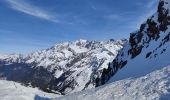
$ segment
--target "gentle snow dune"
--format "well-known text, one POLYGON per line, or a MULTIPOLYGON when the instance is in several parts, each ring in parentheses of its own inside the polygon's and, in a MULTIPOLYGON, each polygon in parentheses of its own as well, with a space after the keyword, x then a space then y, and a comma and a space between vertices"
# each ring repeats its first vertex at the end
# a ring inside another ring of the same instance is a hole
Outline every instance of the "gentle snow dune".
POLYGON ((48 100, 48 98, 54 98, 59 96, 59 95, 47 93, 41 91, 36 88, 26 87, 21 85, 21 84, 10 81, 2 80, 0 80, 0 100, 48 100))
POLYGON ((139 78, 135 78, 133 79, 131 78, 119 81, 109 84, 103 86, 95 89, 88 90, 81 92, 74 93, 69 95, 54 99, 55 100, 170 100, 170 66, 167 66, 160 70, 158 70, 139 78))

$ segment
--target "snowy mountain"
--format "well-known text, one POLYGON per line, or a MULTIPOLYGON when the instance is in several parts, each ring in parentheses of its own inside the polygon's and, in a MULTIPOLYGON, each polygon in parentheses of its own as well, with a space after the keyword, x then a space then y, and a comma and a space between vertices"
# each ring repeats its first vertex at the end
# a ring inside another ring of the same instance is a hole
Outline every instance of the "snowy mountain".
POLYGON ((84 89, 89 88, 95 87, 95 80, 94 80, 96 76, 101 74, 103 68, 107 68, 108 66, 107 64, 115 58, 119 51, 127 41, 128 40, 119 40, 115 41, 112 39, 108 41, 92 41, 82 40, 83 39, 73 42, 68 42, 57 44, 54 46, 50 48, 32 53, 25 56, 21 55, 0 55, 0 77, 5 79, 19 82, 23 83, 27 85, 30 84, 34 86, 38 87, 45 91, 50 92, 58 91, 59 92, 64 94, 67 93, 84 90, 84 89))
POLYGON ((170 94, 170 65, 159 70, 153 72, 144 76, 137 78, 130 78, 123 80, 117 81, 97 88, 79 92, 71 94, 61 97, 54 99, 51 100, 169 100, 170 94))
POLYGON ((19 54, 8 54, 10 55, 4 54, 0 54, 0 64, 10 64, 11 63, 18 62, 18 63, 22 62, 23 58, 23 55, 19 54))
POLYGON ((23 83, 23 84, 28 86, 37 87, 47 92, 59 93, 63 94, 74 93, 65 97, 57 98, 59 100, 87 100, 91 99, 95 100, 126 99, 147 99, 151 100, 164 99, 168 99, 170 90, 170 84, 169 80, 170 67, 161 68, 164 66, 170 65, 170 21, 170 0, 160 0, 157 12, 156 12, 142 24, 138 31, 131 33, 129 41, 125 40, 120 40, 116 41, 112 40, 106 41, 93 41, 81 40, 73 42, 68 42, 57 44, 50 48, 43 50, 38 51, 25 56, 21 55, 0 55, 0 78, 23 83), (90 90, 86 90, 92 88, 100 86, 101 85, 105 85, 98 88, 90 90), (162 69, 163 70, 154 71, 158 69, 162 69), (82 90, 86 91, 80 92, 76 92, 82 90), (140 77, 144 75, 147 76, 140 77))
POLYGON ((112 82, 118 80, 124 79, 130 77, 138 77, 144 75, 162 67, 163 66, 169 65, 170 63, 169 58, 170 60, 170 11, 169 13, 170 7, 170 0, 160 0, 157 12, 147 19, 147 21, 143 23, 138 31, 131 33, 129 40, 129 41, 119 53, 116 58, 112 61, 110 65, 107 69, 103 69, 102 75, 97 77, 96 80, 96 86, 102 85, 108 82, 112 82))
POLYGON ((36 88, 26 87, 18 83, 10 81, 2 80, 0 80, 0 100, 47 100, 47 98, 54 98, 60 96, 56 94, 52 94, 43 92, 36 88))

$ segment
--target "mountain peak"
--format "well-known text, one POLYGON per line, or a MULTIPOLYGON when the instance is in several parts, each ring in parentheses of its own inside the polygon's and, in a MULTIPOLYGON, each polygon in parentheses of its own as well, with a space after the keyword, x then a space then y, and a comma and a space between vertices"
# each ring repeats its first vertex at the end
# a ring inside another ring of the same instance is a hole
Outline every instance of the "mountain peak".
MULTIPOLYGON (((14 63, 14 65, 9 66, 11 67, 8 69, 5 69, 10 71, 9 69, 16 66, 15 64, 18 64, 20 66, 29 66, 27 67, 23 67, 24 72, 26 69, 31 72, 33 72, 29 70, 36 70, 30 75, 27 73, 31 80, 25 80, 33 84, 35 83, 31 81, 35 79, 34 74, 37 75, 41 69, 41 74, 45 73, 44 77, 50 76, 49 80, 44 80, 41 84, 44 82, 45 85, 46 81, 51 82, 52 82, 51 85, 46 85, 51 87, 50 91, 54 90, 64 94, 67 93, 79 91, 89 88, 95 87, 94 85, 94 81, 95 77, 99 74, 101 74, 101 70, 108 67, 108 62, 109 62, 114 59, 114 58, 118 53, 118 52, 123 46, 123 45, 127 42, 122 40, 112 41, 89 41, 82 39, 79 40, 71 42, 66 42, 58 44, 50 48, 42 50, 28 54, 28 56, 20 58, 21 57, 17 57, 17 60, 11 61, 11 57, 9 61, 3 60, 0 59, 0 63, 3 62, 8 64, 9 63, 13 64, 13 61, 14 63)), ((8 75, 12 77, 18 76, 16 75, 8 75)), ((36 86, 40 86, 38 82, 37 82, 36 86)), ((4 68, 8 68, 8 67, 4 67, 4 68)), ((18 70, 13 70, 16 71, 18 70)), ((7 73, 10 74, 12 73, 7 73)), ((16 79, 18 78, 13 78, 16 79)))
POLYGON ((87 42, 87 40, 83 39, 78 40, 81 42, 87 42))
POLYGON ((167 65, 169 64, 170 54, 170 26, 170 0, 161 0, 159 3, 157 12, 151 17, 147 19, 147 21, 140 26, 139 30, 130 34, 129 42, 127 43, 112 62, 110 62, 110 67, 107 69, 103 69, 103 72, 99 79, 98 78, 95 80, 101 80, 96 83, 98 87, 98 85, 102 85, 109 80, 114 81, 120 80, 125 78, 134 77, 138 77, 147 73, 151 72, 156 69, 160 69, 161 66, 167 65), (107 72, 107 73, 104 72, 108 71, 107 72))

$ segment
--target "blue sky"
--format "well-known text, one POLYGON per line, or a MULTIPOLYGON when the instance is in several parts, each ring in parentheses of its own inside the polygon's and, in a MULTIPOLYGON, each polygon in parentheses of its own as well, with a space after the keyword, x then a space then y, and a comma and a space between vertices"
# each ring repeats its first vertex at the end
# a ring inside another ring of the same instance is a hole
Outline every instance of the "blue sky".
POLYGON ((145 21, 147 17, 151 16, 156 10, 158 2, 158 0, 0 0, 0 53, 30 53, 30 52, 50 47, 57 43, 68 41, 72 41, 80 39, 95 40, 107 40, 111 38, 116 39, 127 38, 129 37, 129 33, 134 31, 138 29, 141 23, 145 21))

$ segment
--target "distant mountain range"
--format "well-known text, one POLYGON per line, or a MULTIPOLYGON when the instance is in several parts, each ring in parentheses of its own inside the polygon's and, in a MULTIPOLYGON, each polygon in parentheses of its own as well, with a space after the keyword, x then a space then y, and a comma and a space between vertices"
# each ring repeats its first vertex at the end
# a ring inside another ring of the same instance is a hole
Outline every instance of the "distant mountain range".
POLYGON ((102 69, 108 67, 108 63, 114 59, 118 53, 118 52, 122 47, 123 49, 123 45, 127 43, 127 40, 121 40, 113 41, 115 40, 111 39, 108 41, 93 41, 81 40, 83 39, 73 42, 68 42, 57 44, 54 46, 50 48, 43 50, 38 51, 27 55, 16 55, 18 54, 5 55, 1 54, 0 57, 0 77, 9 80, 20 82, 25 84, 26 85, 30 85, 38 87, 45 91, 50 92, 59 92, 63 94, 78 91, 85 90, 83 89, 95 87, 95 82, 94 80, 96 76, 101 74, 102 69))

